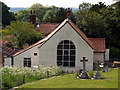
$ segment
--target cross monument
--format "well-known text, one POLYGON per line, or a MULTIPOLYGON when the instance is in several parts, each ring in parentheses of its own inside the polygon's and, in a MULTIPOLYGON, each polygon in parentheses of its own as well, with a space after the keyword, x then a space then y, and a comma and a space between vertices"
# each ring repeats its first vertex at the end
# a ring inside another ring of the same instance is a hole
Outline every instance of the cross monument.
POLYGON ((94 79, 102 79, 100 74, 99 71, 99 61, 97 61, 97 70, 95 74, 94 79))
POLYGON ((86 71, 85 64, 85 62, 89 61, 87 59, 86 60, 84 56, 82 61, 81 59, 80 62, 83 62, 83 71, 80 76, 80 79, 88 79, 89 77, 86 71))

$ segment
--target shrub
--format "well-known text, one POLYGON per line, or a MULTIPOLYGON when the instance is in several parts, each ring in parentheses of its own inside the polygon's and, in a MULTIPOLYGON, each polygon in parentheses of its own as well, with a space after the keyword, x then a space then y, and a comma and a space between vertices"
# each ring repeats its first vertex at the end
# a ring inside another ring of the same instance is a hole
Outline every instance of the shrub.
POLYGON ((10 88, 24 84, 23 83, 23 76, 25 76, 25 83, 34 81, 39 80, 44 78, 48 78, 47 76, 47 72, 46 74, 47 70, 49 73, 49 77, 55 76, 57 75, 61 75, 63 71, 58 67, 56 66, 46 66, 46 67, 41 65, 37 68, 39 69, 34 69, 26 67, 15 67, 17 66, 12 67, 8 67, 4 66, 5 67, 0 68, 2 75, 2 88, 10 89, 10 88))

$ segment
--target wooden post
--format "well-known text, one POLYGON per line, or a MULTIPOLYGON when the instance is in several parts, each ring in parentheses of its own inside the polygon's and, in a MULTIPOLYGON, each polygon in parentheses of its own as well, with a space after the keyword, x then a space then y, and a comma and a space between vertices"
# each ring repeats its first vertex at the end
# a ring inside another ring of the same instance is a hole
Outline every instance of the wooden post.
POLYGON ((99 71, 99 61, 97 61, 97 71, 99 71))
POLYGON ((49 71, 47 71, 47 76, 49 79, 49 71))
POLYGON ((73 74, 73 70, 71 73, 73 74))
POLYGON ((23 84, 25 84, 25 75, 23 75, 23 84))
POLYGON ((0 78, 0 90, 2 90, 2 80, 0 78))
POLYGON ((68 75, 68 71, 67 69, 67 73, 68 75))

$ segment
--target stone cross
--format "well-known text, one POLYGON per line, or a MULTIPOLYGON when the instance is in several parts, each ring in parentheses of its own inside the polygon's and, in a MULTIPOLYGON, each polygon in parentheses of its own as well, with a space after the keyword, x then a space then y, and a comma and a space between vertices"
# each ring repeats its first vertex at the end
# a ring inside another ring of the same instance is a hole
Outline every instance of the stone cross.
POLYGON ((100 74, 99 71, 99 61, 97 61, 97 70, 95 74, 94 79, 102 79, 100 74))
POLYGON ((83 62, 83 71, 80 75, 80 77, 79 75, 80 79, 89 79, 89 77, 86 71, 85 70, 85 62, 89 61, 87 59, 86 60, 84 56, 82 61, 81 59, 80 62, 83 62))
POLYGON ((81 59, 80 62, 83 62, 83 73, 85 73, 85 62, 89 61, 87 59, 86 60, 84 56, 82 61, 81 59))
POLYGON ((108 62, 105 62, 105 63, 104 67, 103 72, 108 72, 108 62))

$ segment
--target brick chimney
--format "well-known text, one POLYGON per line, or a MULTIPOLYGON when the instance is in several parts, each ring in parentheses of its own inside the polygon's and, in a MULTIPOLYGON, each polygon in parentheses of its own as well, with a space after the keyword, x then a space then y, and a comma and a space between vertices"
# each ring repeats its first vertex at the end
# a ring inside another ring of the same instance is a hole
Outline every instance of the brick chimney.
POLYGON ((31 9, 30 21, 31 23, 35 25, 36 28, 36 15, 34 10, 33 14, 31 9))
POLYGON ((70 19, 71 19, 71 12, 70 8, 67 8, 67 18, 70 19))

